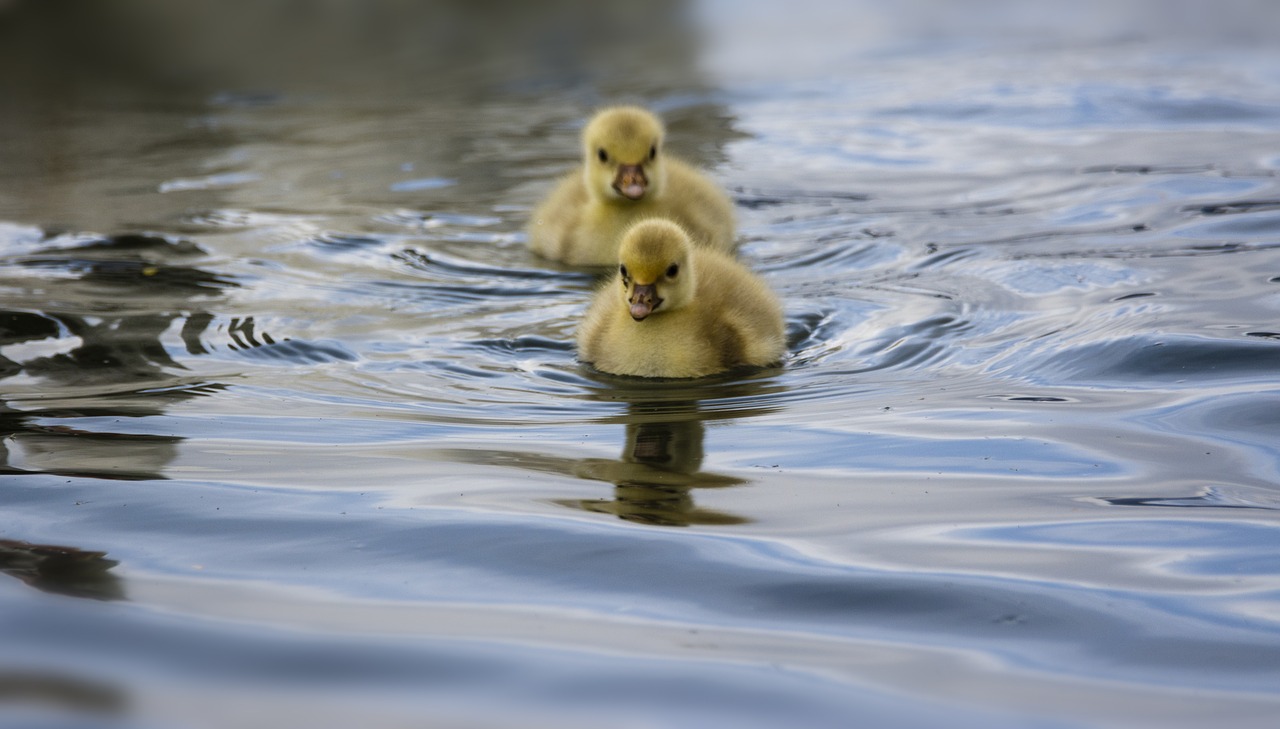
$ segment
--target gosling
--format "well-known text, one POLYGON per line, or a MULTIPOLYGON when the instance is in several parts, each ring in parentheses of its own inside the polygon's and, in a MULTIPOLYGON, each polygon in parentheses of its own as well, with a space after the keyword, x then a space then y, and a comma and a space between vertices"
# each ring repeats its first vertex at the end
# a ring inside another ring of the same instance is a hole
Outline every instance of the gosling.
POLYGON ((768 366, 779 362, 784 352, 784 321, 780 301, 761 279, 728 254, 693 246, 688 233, 671 221, 655 219, 638 223, 621 238, 618 272, 595 296, 577 331, 578 358, 605 373, 652 378, 698 378, 739 368, 768 366))
POLYGON ((582 132, 583 166, 563 179, 533 213, 527 229, 528 245, 538 255, 574 266, 614 266, 622 233, 638 221, 654 217, 670 218, 684 227, 695 244, 731 253, 736 247, 733 207, 728 197, 706 176, 689 165, 664 153, 663 146, 665 132, 662 122, 647 110, 631 106, 606 108, 595 115, 582 132))

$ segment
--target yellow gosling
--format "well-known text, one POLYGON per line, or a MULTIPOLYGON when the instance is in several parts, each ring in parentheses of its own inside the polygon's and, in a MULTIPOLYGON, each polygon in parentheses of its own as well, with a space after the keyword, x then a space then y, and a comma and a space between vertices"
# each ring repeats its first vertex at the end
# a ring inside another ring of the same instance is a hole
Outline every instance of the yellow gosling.
POLYGON ((582 133, 583 166, 563 179, 534 212, 527 230, 530 249, 541 256, 575 266, 611 266, 617 262, 618 245, 623 233, 638 221, 655 217, 672 219, 684 227, 695 244, 731 253, 736 246, 733 207, 728 197, 704 174, 663 152, 664 128, 659 118, 639 107, 623 106, 604 109, 594 116, 582 133))
POLYGON ((765 366, 777 363, 784 353, 784 324, 781 303, 763 281, 732 257, 714 250, 694 247, 684 229, 669 221, 657 219, 640 222, 624 234, 620 247, 618 273, 596 294, 577 332, 578 358, 604 372, 652 378, 696 378, 748 366, 765 366))

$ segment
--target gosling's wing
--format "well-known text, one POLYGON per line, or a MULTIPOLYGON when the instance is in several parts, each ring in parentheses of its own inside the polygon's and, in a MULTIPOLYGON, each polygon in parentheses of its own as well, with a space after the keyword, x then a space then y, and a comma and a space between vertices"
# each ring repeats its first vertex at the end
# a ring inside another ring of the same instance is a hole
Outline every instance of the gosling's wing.
POLYGON ((536 207, 527 227, 528 245, 535 253, 554 260, 564 260, 577 241, 577 231, 580 226, 584 210, 589 201, 581 171, 575 171, 562 179, 543 202, 536 207))

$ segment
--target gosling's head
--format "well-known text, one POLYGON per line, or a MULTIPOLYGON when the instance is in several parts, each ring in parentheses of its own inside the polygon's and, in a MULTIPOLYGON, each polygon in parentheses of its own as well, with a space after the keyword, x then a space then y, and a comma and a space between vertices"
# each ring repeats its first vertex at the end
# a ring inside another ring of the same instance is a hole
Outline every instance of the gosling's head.
POLYGON ((660 196, 665 180, 662 148, 665 131, 661 121, 651 113, 638 107, 623 106, 606 108, 595 115, 584 130, 582 137, 585 168, 585 181, 591 194, 599 198, 623 201, 660 196))
POLYGON ((682 228, 668 220, 654 219, 637 223, 625 233, 620 244, 618 278, 631 318, 640 322, 652 314, 675 310, 686 304, 691 298, 694 287, 694 272, 690 264, 691 241, 682 228))

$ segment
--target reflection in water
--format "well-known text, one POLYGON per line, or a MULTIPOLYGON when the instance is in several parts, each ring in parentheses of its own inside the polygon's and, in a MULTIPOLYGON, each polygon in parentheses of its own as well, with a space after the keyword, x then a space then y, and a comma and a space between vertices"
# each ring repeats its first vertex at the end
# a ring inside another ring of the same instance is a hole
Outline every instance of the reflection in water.
POLYGON ((190 242, 146 235, 128 234, 64 246, 56 239, 46 248, 0 261, 49 276, 43 283, 45 312, 4 312, 0 319, 6 327, 0 334, 1 343, 68 337, 79 342, 66 352, 33 358, 21 364, 8 360, 3 363, 7 375, 21 370, 59 387, 162 379, 168 376, 166 369, 180 368, 164 347, 160 337, 178 317, 186 317, 182 336, 189 350, 197 346, 201 331, 190 323, 209 323, 201 304, 237 283, 184 262, 205 252, 190 242))
MULTIPOLYGON (((172 436, 91 431, 60 425, 46 425, 34 421, 48 418, 73 416, 111 415, 117 417, 127 412, 107 409, 69 412, 44 410, 28 412, 14 412, 0 400, 0 474, 45 473, 65 476, 127 480, 164 480, 163 469, 173 460, 180 437, 172 436)), ((158 413, 158 407, 152 413, 133 411, 134 416, 158 413)))
MULTIPOLYGON (((32 708, 45 707, 100 715, 119 716, 127 710, 128 699, 124 691, 113 685, 65 675, 25 671, 21 672, 0 672, 0 706, 19 705, 32 708)), ((61 724, 46 724, 42 722, 38 726, 61 726, 61 724)))
POLYGON ((126 596, 119 578, 109 572, 119 562, 106 558, 106 552, 82 550, 76 547, 36 544, 0 538, 0 572, 10 575, 35 588, 49 593, 102 600, 121 600, 126 596))
MULTIPOLYGON (((470 449, 441 449, 430 452, 432 457, 449 461, 518 468, 610 483, 614 485, 613 497, 608 499, 557 500, 553 503, 572 508, 614 515, 623 520, 662 526, 721 525, 750 523, 746 517, 700 507, 694 502, 694 490, 744 485, 750 481, 736 477, 701 470, 704 456, 705 421, 710 417, 696 403, 659 400, 653 402, 635 401, 628 404, 627 412, 615 419, 625 424, 626 440, 619 459, 595 458, 574 459, 529 452, 470 449)), ((726 417, 722 412, 713 417, 726 417)))
POLYGON ((581 459, 567 472, 577 477, 609 482, 615 485, 613 499, 561 500, 557 504, 612 515, 624 520, 666 526, 750 524, 748 517, 697 507, 693 498, 695 489, 726 487, 747 484, 748 480, 702 470, 706 423, 763 415, 776 410, 776 396, 787 388, 777 377, 780 368, 737 371, 695 380, 679 381, 616 376, 584 369, 595 385, 588 391, 588 399, 604 403, 626 402, 626 411, 601 422, 625 425, 626 441, 619 459, 581 459))
POLYGON ((180 381, 173 373, 186 369, 171 356, 161 337, 180 319, 181 337, 189 354, 206 352, 200 338, 214 317, 204 307, 237 283, 188 263, 205 252, 191 242, 152 235, 126 234, 94 239, 60 236, 45 240, 38 249, 0 259, 0 282, 19 292, 19 297, 0 304, 16 309, 0 311, 0 346, 6 346, 6 355, 0 358, 0 380, 24 375, 40 383, 40 392, 97 394, 95 405, 81 406, 77 397, 37 409, 25 407, 31 399, 11 395, 0 403, 0 473, 44 473, 117 479, 161 479, 181 438, 163 435, 93 431, 47 421, 91 417, 142 417, 158 415, 174 403, 222 389, 218 383, 180 381), (43 311, 20 310, 33 286, 39 286, 43 311), (38 282, 33 285, 30 272, 38 272, 38 282))
MULTIPOLYGON (((564 505, 596 512, 612 514, 624 520, 666 526, 684 526, 700 524, 739 524, 751 521, 743 517, 698 507, 693 500, 693 489, 741 485, 748 482, 735 477, 701 471, 704 449, 705 426, 695 406, 690 405, 678 419, 653 420, 642 405, 632 405, 626 427, 626 441, 620 459, 586 459, 579 461, 572 472, 579 477, 613 483, 615 487, 613 498, 556 502, 564 505)), ((658 412, 668 412, 669 408, 663 407, 658 412)))
POLYGON ((1280 510, 1280 501, 1273 503, 1262 503, 1245 499, 1225 492, 1217 488, 1210 487, 1198 494, 1190 496, 1141 497, 1101 497, 1100 501, 1115 506, 1163 507, 1180 508, 1220 508, 1245 509, 1280 510))

